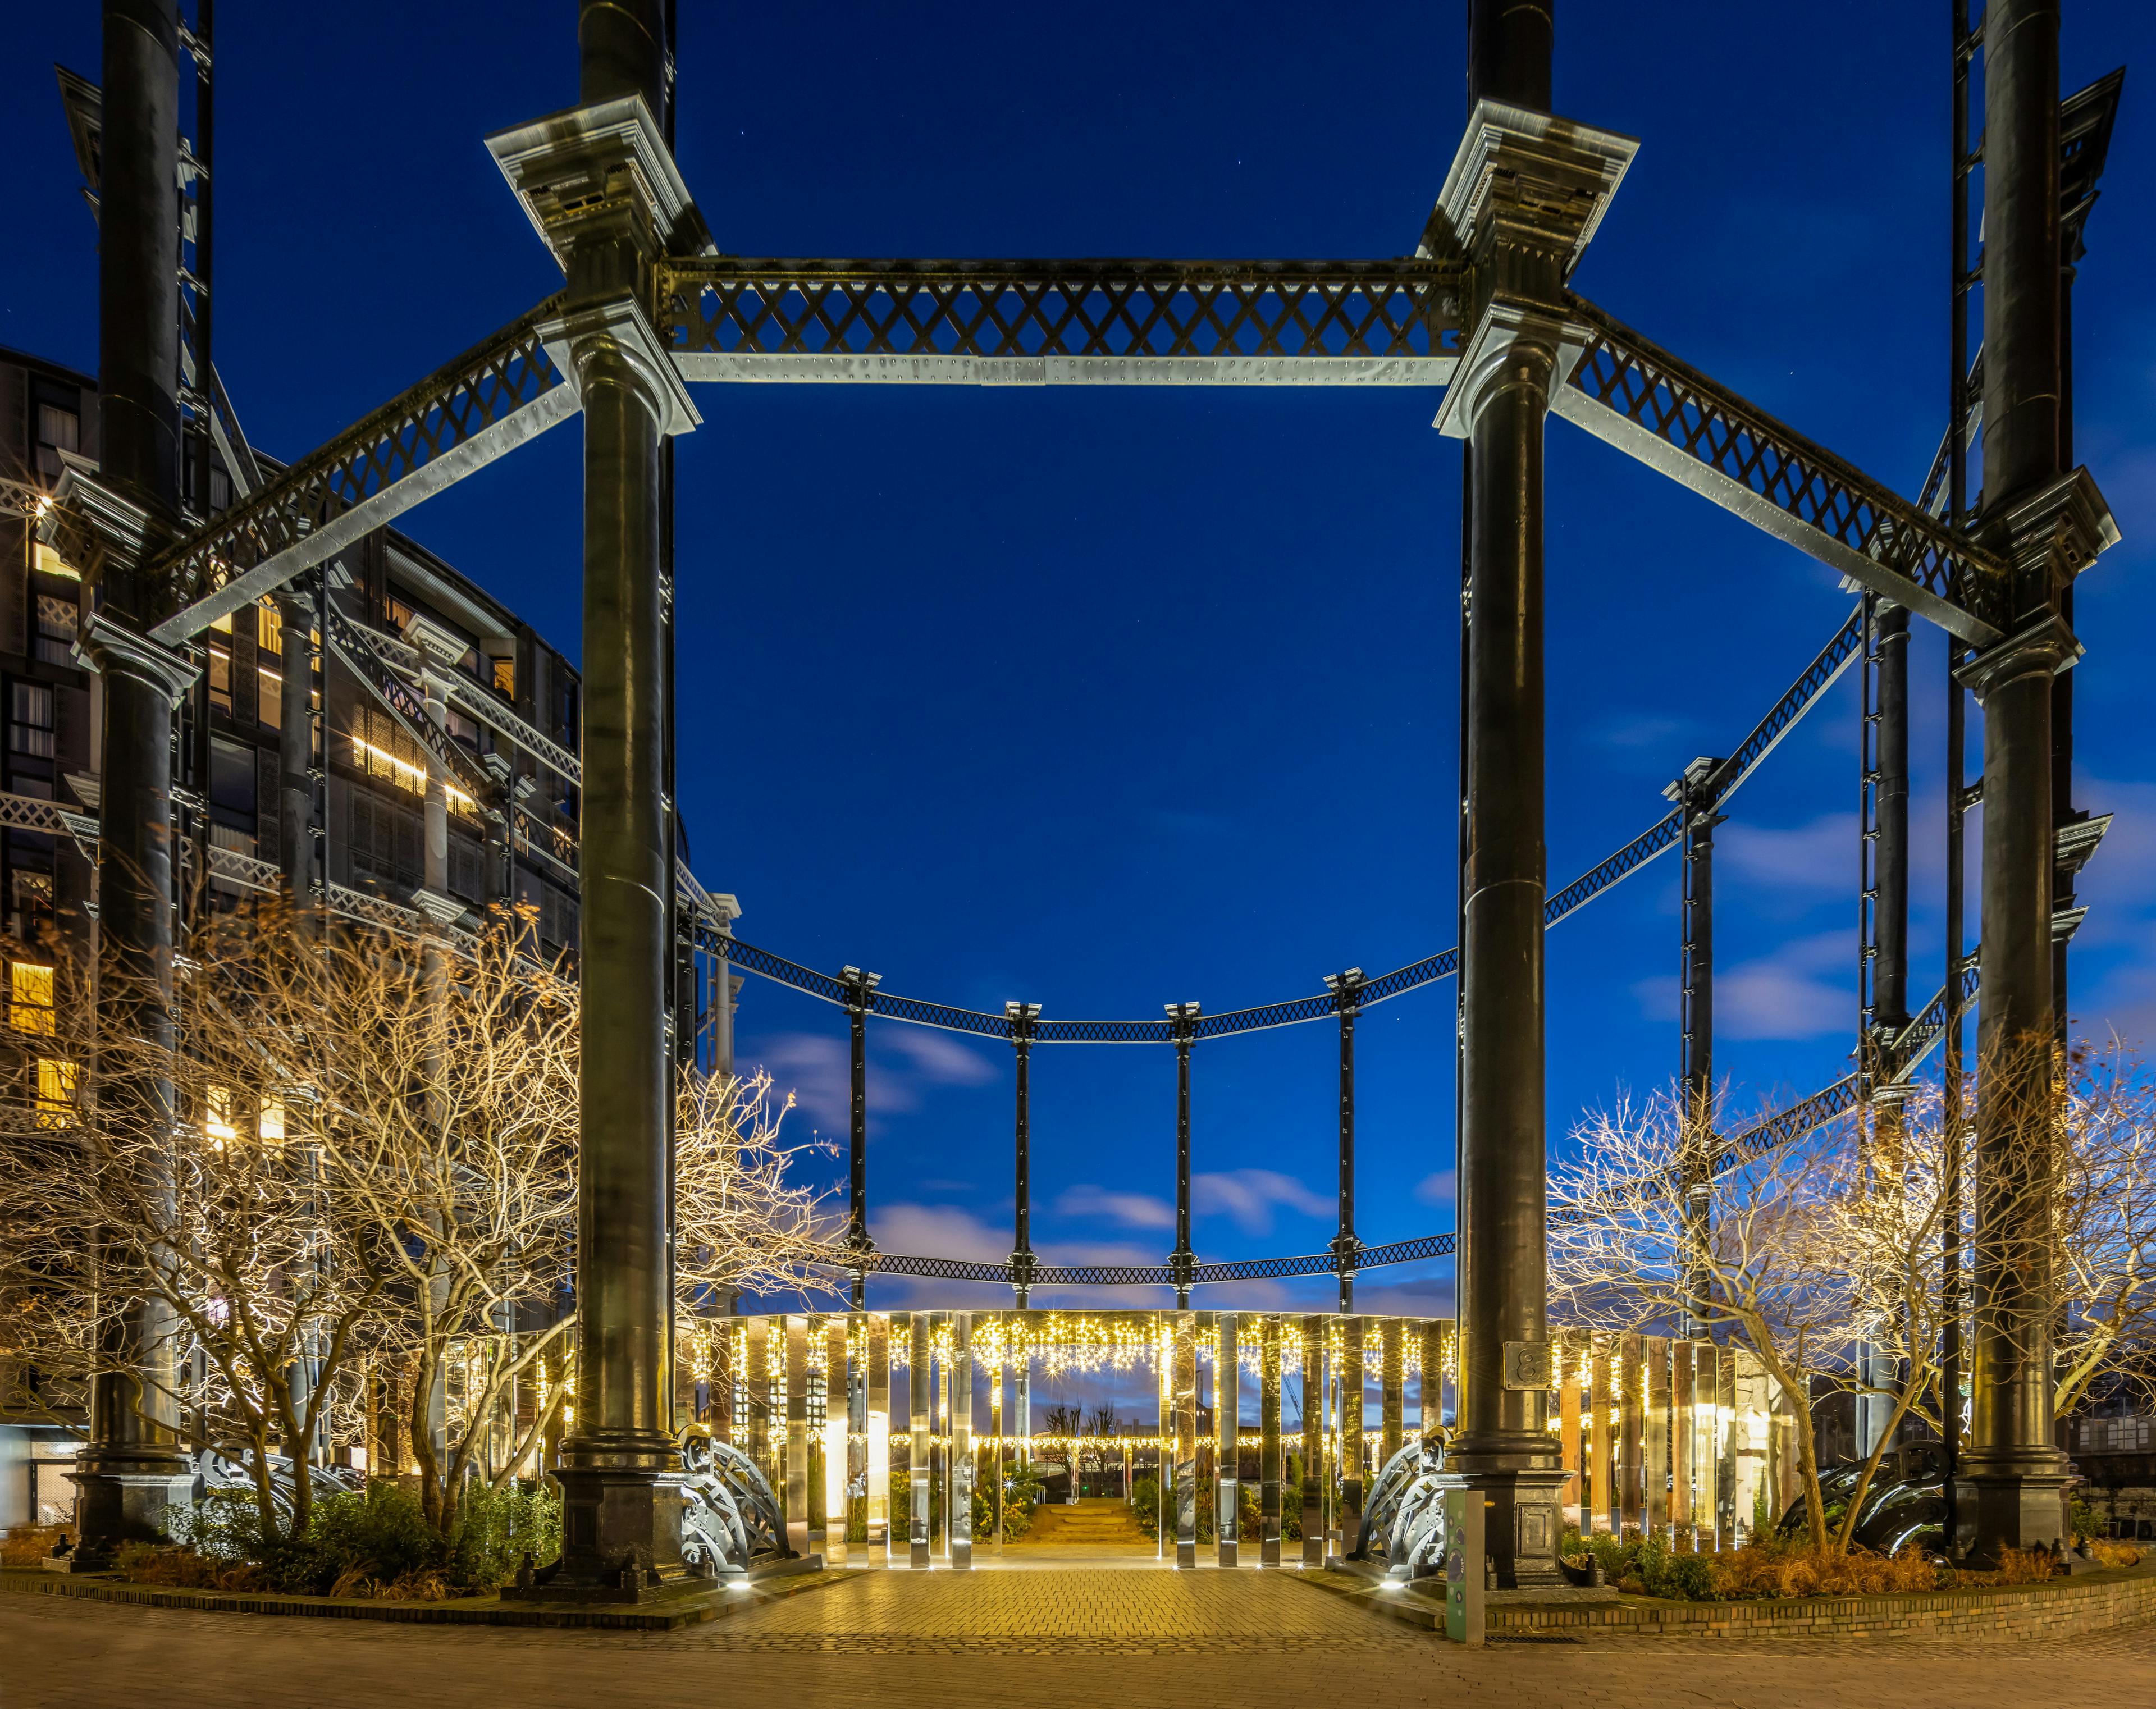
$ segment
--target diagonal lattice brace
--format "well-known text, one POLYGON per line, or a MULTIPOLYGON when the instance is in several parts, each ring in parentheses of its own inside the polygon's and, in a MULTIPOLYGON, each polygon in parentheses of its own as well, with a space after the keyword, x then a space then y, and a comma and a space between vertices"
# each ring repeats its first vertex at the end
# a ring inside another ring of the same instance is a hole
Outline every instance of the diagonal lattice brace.
POLYGON ((1584 335, 1584 353, 1551 403, 1554 412, 1875 591, 1902 603, 1979 648, 1995 640, 2008 579, 2004 564, 1910 502, 1664 352, 1591 305, 1575 298, 1572 310, 1584 335))
POLYGON ((396 674, 360 638, 357 627, 330 601, 324 605, 327 620, 324 639, 330 651, 391 715, 395 722, 444 768, 444 776, 456 779, 462 793, 468 794, 476 813, 485 813, 496 787, 475 759, 428 715, 423 695, 396 674))
POLYGON ((1413 258, 1375 261, 933 260, 748 259, 721 256, 670 260, 660 269, 661 336, 687 380, 1012 384, 1111 383, 1443 385, 1457 356, 1461 273, 1456 264, 1413 258))
POLYGON ((377 409, 182 541, 157 562, 151 572, 164 580, 168 617, 152 629, 154 637, 168 644, 186 638, 336 553, 426 498, 578 413, 577 393, 543 343, 542 326, 558 306, 551 300, 377 409))

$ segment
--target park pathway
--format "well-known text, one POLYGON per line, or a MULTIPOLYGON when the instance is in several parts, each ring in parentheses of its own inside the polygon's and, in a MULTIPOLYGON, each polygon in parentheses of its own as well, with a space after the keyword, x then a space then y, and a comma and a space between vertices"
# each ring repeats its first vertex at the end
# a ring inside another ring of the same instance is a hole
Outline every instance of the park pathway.
POLYGON ((1055 1703, 1060 1709, 1182 1709, 1217 1701, 1243 1706, 1476 1706, 1569 1700, 1613 1709, 1702 1704, 1959 1709, 1995 1702, 2156 1702, 2156 1627, 2012 1647, 1967 1643, 1726 1645, 1684 1641, 1505 1645, 1472 1654, 1294 1581, 1292 1573, 1178 1573, 1141 1565, 1044 1565, 972 1573, 872 1572, 681 1632, 646 1635, 429 1627, 185 1612, 10 1595, 0 1599, 0 1702, 13 1709, 260 1705, 354 1709, 379 1705, 656 1706, 738 1701, 871 1706, 1055 1703))

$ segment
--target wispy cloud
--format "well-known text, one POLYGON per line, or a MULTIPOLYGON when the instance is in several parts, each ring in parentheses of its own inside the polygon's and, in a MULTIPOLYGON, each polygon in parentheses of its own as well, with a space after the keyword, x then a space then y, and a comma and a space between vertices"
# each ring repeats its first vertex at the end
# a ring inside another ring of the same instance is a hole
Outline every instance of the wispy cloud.
POLYGON ((1716 835, 1717 865, 1742 876, 1777 889, 1835 894, 1854 887, 1859 846, 1856 816, 1853 813, 1830 813, 1798 827, 1768 828, 1738 821, 1724 826, 1716 835))
POLYGON ((1717 972, 1715 989, 1715 1024, 1717 1034, 1740 1039, 1801 1039, 1847 1032, 1855 1022, 1855 947, 1851 931, 1840 930, 1792 940, 1771 955, 1717 972))
MULTIPOLYGON (((1192 1177, 1192 1207, 1194 1219, 1226 1218, 1244 1234, 1258 1237, 1273 1231, 1276 1210, 1283 1209, 1314 1218, 1331 1218, 1335 1209, 1332 1202, 1313 1192, 1296 1178, 1277 1171, 1249 1168, 1231 1171, 1201 1173, 1192 1177)), ((1132 1229, 1172 1229, 1175 1224, 1174 1207, 1168 1199, 1154 1195, 1083 1183, 1067 1188, 1055 1199, 1054 1209, 1061 1216, 1132 1229)))
MULTIPOLYGON (((942 1034, 915 1027, 879 1029, 867 1063, 867 1100, 871 1125, 882 1115, 920 1109, 927 1089, 945 1086, 974 1086, 993 1082, 998 1076, 998 1068, 970 1047, 942 1034)), ((794 1093, 798 1106, 820 1131, 844 1132, 850 1127, 851 1110, 850 1053, 844 1041, 822 1033, 786 1033, 744 1041, 741 1053, 744 1063, 759 1064, 771 1073, 776 1090, 794 1093)))
POLYGON ((1426 1175, 1418 1183, 1414 1190, 1414 1196, 1419 1203, 1434 1207, 1451 1210, 1456 1203, 1456 1171, 1448 1168, 1426 1175))
POLYGON ((1620 712, 1590 726, 1589 739, 1603 747, 1630 751, 1669 747, 1674 755, 1678 738, 1689 726, 1689 721, 1666 715, 1620 712))
POLYGON ((1058 1214, 1078 1220, 1105 1222, 1127 1228, 1172 1229, 1175 1224, 1174 1208, 1168 1201, 1153 1195, 1111 1189, 1086 1183, 1064 1190, 1055 1201, 1054 1209, 1058 1214))
POLYGON ((1260 1235, 1272 1232, 1275 1207, 1283 1207, 1310 1217, 1329 1218, 1336 1213, 1334 1203, 1312 1191, 1294 1177, 1276 1171, 1245 1168, 1229 1172, 1199 1173, 1192 1180, 1194 1213, 1200 1217, 1224 1215, 1232 1219, 1245 1234, 1260 1235))

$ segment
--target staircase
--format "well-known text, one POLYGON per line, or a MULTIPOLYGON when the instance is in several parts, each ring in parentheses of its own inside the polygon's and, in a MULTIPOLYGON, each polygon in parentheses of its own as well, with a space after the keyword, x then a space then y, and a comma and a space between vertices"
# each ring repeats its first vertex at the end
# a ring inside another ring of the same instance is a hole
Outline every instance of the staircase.
POLYGON ((1042 1504, 1035 1507, 1033 1523, 1026 1537, 1007 1546, 1013 1548, 1052 1548, 1064 1553, 1125 1554, 1154 1552, 1157 1542, 1137 1526, 1132 1510, 1119 1497, 1082 1499, 1075 1505, 1042 1504))

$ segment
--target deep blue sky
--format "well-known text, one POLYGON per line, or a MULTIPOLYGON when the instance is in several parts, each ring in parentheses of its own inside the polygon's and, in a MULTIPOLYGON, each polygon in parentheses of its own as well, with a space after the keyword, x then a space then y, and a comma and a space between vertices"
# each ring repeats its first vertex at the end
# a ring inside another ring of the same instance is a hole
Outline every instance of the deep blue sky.
MULTIPOLYGON (((1153 1015, 1172 998, 1223 1009, 1312 990, 1327 969, 1389 969, 1450 943, 1454 911, 1458 449, 1431 431, 1434 392, 706 387, 680 459, 682 793, 704 881, 742 896, 744 937, 811 965, 875 967, 890 988, 989 1009, 1024 996, 1062 1015, 1153 1015)), ((1303 8, 759 6, 683 3, 679 159, 722 248, 752 254, 1373 256, 1411 247, 1454 151, 1462 110, 1461 6, 1303 8)), ((1643 143, 1575 285, 1645 333, 1896 486, 1915 489, 1944 419, 1947 75, 1941 4, 1820 3, 1804 9, 1568 1, 1561 9, 1555 105, 1643 143)), ((382 3, 360 16, 229 0, 219 9, 218 362, 254 439, 295 457, 557 288, 559 278, 481 147, 485 132, 574 103, 574 6, 382 3)), ((1695 753, 1727 752, 1845 613, 1830 573, 1556 421, 1549 429, 1550 876, 1565 882, 1661 813, 1660 788, 1695 753)), ((2077 300, 2079 443, 2127 537, 2082 584, 2079 800, 2119 820, 2086 881, 2073 1006, 2085 1029, 2148 1036, 2156 1008, 2156 778, 2147 656, 2156 516, 2156 175, 2148 105, 2156 12, 2087 0, 2067 6, 2065 86, 2133 67, 2077 300)), ((1848 678, 1738 798, 1718 876, 1722 1062, 1741 1105, 1810 1090, 1844 1071, 1855 1010, 1855 677, 1848 678)), ((873 1030, 871 1189, 886 1247, 998 1258, 1009 1250, 1010 1062, 1002 1048, 883 1026, 873 1030)), ((1333 1034, 1322 1025, 1202 1048, 1194 1107, 1203 1256, 1317 1250, 1330 1235, 1333 1034)), ((1054 1258, 1167 1251, 1173 1059, 1165 1050, 1083 1048, 1035 1059, 1035 1245, 1054 1258)), ((15 22, 0 117, 18 238, 0 295, 0 342, 95 369, 95 254, 49 62, 97 73, 95 8, 35 8, 15 22)), ((1549 1101, 1553 1139, 1586 1105, 1674 1070, 1676 865, 1666 861, 1596 904, 1550 938, 1549 1101)), ((1373 1011, 1361 1029, 1362 1235, 1375 1243, 1450 1226, 1452 994, 1445 985, 1373 1011)), ((580 434, 566 427, 405 519, 404 526, 577 650, 580 434)), ((742 1051, 800 1095, 799 1121, 844 1134, 844 1022, 836 1011, 752 981, 742 1010, 742 1051)), ((1938 984, 1943 694, 1938 635, 1917 642, 1916 987, 1938 984)), ((1442 1268, 1365 1279, 1373 1306, 1428 1310, 1450 1290, 1442 1268)), ((1223 1292, 1219 1306, 1326 1295, 1223 1292)))

